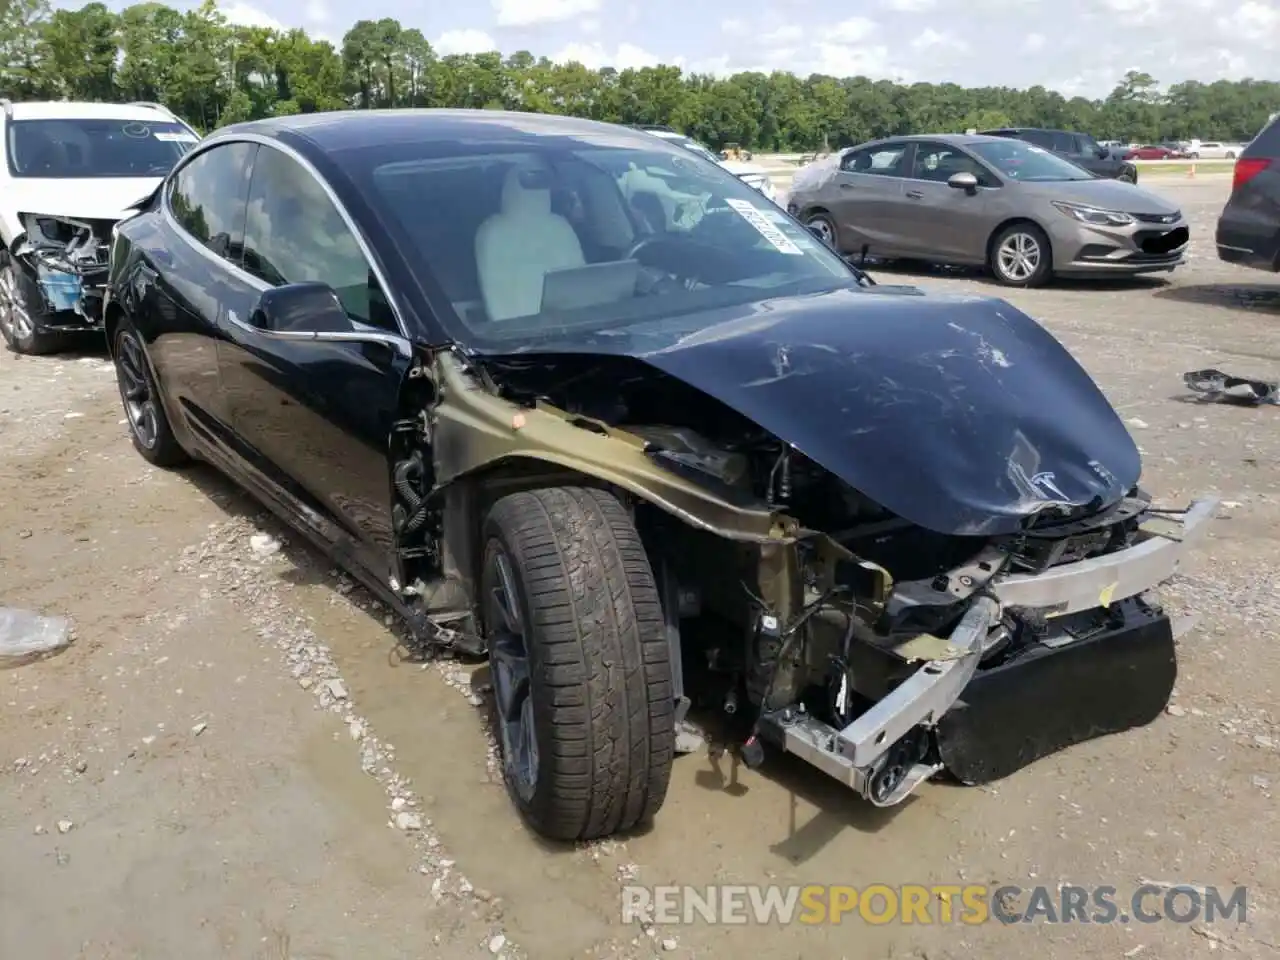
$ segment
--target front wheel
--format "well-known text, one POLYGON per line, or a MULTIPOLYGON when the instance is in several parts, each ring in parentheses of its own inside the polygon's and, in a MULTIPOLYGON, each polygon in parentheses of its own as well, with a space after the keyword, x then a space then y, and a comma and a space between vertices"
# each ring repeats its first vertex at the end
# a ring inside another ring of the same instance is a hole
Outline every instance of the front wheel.
POLYGON ((815 213, 808 216, 804 221, 807 228, 833 250, 839 253, 839 238, 837 228, 833 219, 825 213, 815 213))
POLYGON ((37 324, 48 312, 44 299, 34 279, 4 250, 0 250, 0 335, 12 351, 18 354, 34 356, 54 353, 62 346, 62 340, 56 334, 37 329, 37 324))
POLYGON ((498 500, 486 517, 479 599, 489 646, 498 735, 507 790, 525 821, 544 838, 569 841, 598 839, 634 827, 655 817, 667 794, 675 746, 673 680, 664 616, 650 564, 632 521, 617 498, 599 489, 566 487, 517 492, 498 500))
POLYGON ((1002 229, 993 239, 990 247, 989 266, 995 279, 1003 285, 1017 287, 1038 287, 1046 283, 1052 275, 1052 253, 1048 237, 1041 228, 1031 223, 1024 222, 1011 224, 1002 229))

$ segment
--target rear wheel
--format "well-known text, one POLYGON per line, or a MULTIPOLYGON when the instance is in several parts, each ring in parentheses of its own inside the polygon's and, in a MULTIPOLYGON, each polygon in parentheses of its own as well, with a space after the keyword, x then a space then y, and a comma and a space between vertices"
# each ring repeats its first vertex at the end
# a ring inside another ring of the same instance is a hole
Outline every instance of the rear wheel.
POLYGON ((664 617, 650 564, 629 516, 616 497, 594 488, 550 488, 507 495, 495 504, 485 520, 480 599, 488 642, 506 789, 523 817, 537 833, 556 840, 589 840, 624 831, 653 818, 665 800, 674 752, 673 680, 664 617))
POLYGON ((0 250, 0 334, 11 350, 22 355, 42 355, 56 352, 63 344, 62 338, 56 334, 37 329, 37 324, 48 312, 42 295, 34 279, 4 250, 0 250))
POLYGON ((1003 285, 1018 287, 1036 287, 1048 282, 1052 273, 1052 253, 1047 235, 1037 225, 1027 222, 1009 224, 998 232, 992 240, 989 257, 989 267, 996 280, 1003 285))
POLYGON ((1225 155, 1225 159, 1232 160, 1236 159, 1236 155, 1234 151, 1227 151, 1225 155))
POLYGON ((144 350, 141 337, 130 321, 124 318, 115 332, 112 354, 114 358, 119 389, 134 447, 148 462, 161 467, 179 466, 190 459, 175 437, 161 401, 152 371, 144 350))

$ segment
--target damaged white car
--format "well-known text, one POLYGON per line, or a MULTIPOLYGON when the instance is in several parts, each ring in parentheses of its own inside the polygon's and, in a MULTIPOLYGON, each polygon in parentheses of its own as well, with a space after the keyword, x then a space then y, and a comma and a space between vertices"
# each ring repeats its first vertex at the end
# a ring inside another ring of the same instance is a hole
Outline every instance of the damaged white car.
POLYGON ((114 227, 158 187, 175 162, 200 139, 195 130, 161 105, 148 103, 120 104, 57 102, 0 102, 5 160, 0 169, 0 335, 12 350, 23 355, 56 352, 70 333, 100 328, 103 287, 107 278, 109 247, 114 227))

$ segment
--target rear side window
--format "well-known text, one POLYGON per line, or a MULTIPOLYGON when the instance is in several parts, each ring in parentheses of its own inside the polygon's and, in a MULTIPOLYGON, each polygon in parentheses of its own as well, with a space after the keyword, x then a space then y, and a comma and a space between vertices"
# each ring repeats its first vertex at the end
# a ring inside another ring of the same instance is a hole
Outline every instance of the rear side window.
POLYGON ((170 183, 168 197, 170 211, 183 229, 195 240, 223 258, 238 262, 243 248, 247 193, 252 163, 257 144, 238 142, 216 146, 198 155, 176 173, 170 183))
POLYGON ((399 329, 386 298, 359 243, 320 182, 302 165, 278 149, 263 147, 256 160, 249 195, 243 263, 246 270, 274 286, 319 280, 332 286, 349 314, 356 322, 393 332, 399 329))

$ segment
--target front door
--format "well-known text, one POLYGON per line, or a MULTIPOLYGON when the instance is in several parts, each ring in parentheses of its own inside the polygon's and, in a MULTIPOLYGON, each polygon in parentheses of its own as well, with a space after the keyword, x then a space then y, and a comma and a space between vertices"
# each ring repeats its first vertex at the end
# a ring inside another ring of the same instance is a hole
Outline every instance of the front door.
POLYGON ((242 266, 266 288, 306 281, 321 281, 336 289, 355 332, 298 338, 297 334, 274 334, 249 324, 251 313, 229 317, 219 358, 236 434, 260 473, 303 512, 303 519, 384 583, 393 572, 392 485, 388 461, 389 439, 398 414, 399 394, 412 356, 362 246, 315 174, 283 150, 263 145, 252 170, 242 266))
POLYGON ((958 147, 939 142, 921 141, 915 143, 909 175, 904 185, 904 200, 901 215, 904 252, 926 259, 937 259, 960 263, 980 263, 985 261, 985 246, 994 223, 988 224, 989 192, 997 186, 994 176, 981 164, 958 147), (971 173, 980 185, 972 192, 949 186, 948 180, 957 173, 971 173))

